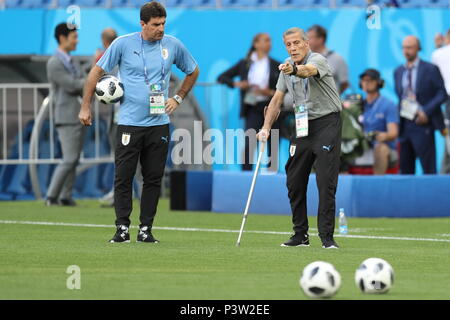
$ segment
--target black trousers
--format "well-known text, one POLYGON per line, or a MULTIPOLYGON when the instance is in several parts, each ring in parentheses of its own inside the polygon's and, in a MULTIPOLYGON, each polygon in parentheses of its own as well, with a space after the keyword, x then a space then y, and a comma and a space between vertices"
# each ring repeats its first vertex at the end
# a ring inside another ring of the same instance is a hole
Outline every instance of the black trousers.
POLYGON ((117 140, 115 154, 115 171, 114 194, 114 201, 116 216, 116 225, 130 225, 130 215, 132 211, 132 184, 137 165, 137 160, 141 163, 143 179, 143 186, 140 204, 140 227, 145 226, 151 228, 155 216, 161 189, 161 182, 164 172, 167 157, 169 142, 169 125, 164 125, 148 127, 124 126, 119 124, 117 134, 117 140))
POLYGON ((295 233, 304 234, 308 232, 307 203, 307 188, 309 177, 313 164, 315 164, 317 185, 319 193, 318 222, 319 235, 322 240, 333 236, 335 224, 335 195, 337 187, 339 168, 341 137, 341 122, 340 113, 332 113, 317 119, 309 120, 309 133, 307 137, 292 139, 290 149, 290 156, 286 164, 288 196, 291 204, 292 214, 293 229, 295 233))
POLYGON ((435 142, 434 129, 431 124, 420 126, 412 121, 404 119, 404 127, 399 140, 400 144, 400 168, 401 174, 414 174, 415 172, 416 158, 419 158, 424 174, 437 174, 436 161, 436 155, 435 142))
MULTIPOLYGON (((248 111, 245 118, 245 130, 254 129, 257 134, 263 126, 264 122, 264 108, 268 105, 270 101, 266 102, 260 102, 253 106, 248 106, 248 111)), ((244 153, 244 160, 242 166, 242 171, 251 171, 253 167, 253 156, 255 149, 256 145, 251 145, 248 138, 246 136, 245 140, 244 153)), ((267 144, 268 155, 270 158, 269 167, 273 166, 273 167, 278 169, 278 150, 272 155, 271 145, 272 135, 270 135, 267 144)), ((272 129, 279 129, 279 121, 277 120, 272 124, 272 129)))

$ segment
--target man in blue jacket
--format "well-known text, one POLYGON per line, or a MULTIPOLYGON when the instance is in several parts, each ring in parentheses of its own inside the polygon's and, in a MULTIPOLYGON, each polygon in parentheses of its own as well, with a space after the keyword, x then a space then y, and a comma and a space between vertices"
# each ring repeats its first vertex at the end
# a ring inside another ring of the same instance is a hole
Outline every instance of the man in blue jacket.
POLYGON ((418 57, 418 53, 421 49, 420 42, 418 38, 414 36, 407 36, 403 41, 402 46, 404 55, 406 59, 406 64, 399 66, 394 73, 395 89, 399 100, 400 116, 400 169, 402 174, 415 174, 415 159, 419 158, 424 173, 429 174, 436 174, 436 160, 434 130, 438 130, 442 131, 445 127, 442 112, 440 106, 445 101, 447 96, 442 76, 437 66, 422 60, 418 57))

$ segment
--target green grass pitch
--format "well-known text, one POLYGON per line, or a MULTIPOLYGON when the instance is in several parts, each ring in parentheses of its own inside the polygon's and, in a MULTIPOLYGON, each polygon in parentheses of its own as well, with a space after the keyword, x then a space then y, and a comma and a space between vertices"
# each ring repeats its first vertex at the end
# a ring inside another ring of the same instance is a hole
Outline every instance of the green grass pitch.
MULTIPOLYGON (((236 247, 237 232, 197 231, 177 231, 162 227, 207 229, 238 230, 242 220, 242 214, 222 214, 206 212, 178 212, 169 210, 167 199, 161 199, 153 233, 162 242, 158 244, 135 243, 137 229, 131 228, 132 243, 126 244, 107 244, 114 232, 114 210, 101 208, 96 200, 81 200, 76 208, 45 207, 41 201, 21 202, 0 202, 0 299, 259 299, 307 299, 300 289, 298 282, 302 270, 308 263, 318 260, 331 262, 342 275, 342 287, 333 299, 450 299, 450 218, 418 219, 375 219, 349 218, 349 234, 357 237, 336 237, 340 250, 323 250, 316 234, 316 217, 310 217, 311 247, 285 248, 278 246, 290 235, 273 233, 244 233, 241 247, 236 247), (359 264, 368 257, 379 257, 388 261, 395 270, 395 282, 391 291, 383 295, 369 295, 360 293, 354 282, 354 273, 359 264), (81 268, 81 290, 70 290, 66 288, 67 268, 72 264, 81 268), (19 221, 88 224, 91 226, 55 225, 16 223, 19 221), (433 240, 416 240, 422 238, 433 240)), ((266 231, 289 232, 291 228, 290 216, 257 215, 249 213, 246 231, 266 231)), ((134 226, 138 223, 139 207, 135 201, 132 222, 134 226)))

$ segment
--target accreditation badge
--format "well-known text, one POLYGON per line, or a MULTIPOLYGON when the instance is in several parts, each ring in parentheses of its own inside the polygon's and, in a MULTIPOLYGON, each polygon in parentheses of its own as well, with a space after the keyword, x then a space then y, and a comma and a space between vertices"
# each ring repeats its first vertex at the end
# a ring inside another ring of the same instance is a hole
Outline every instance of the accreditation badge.
POLYGON ((406 98, 401 100, 400 116, 407 119, 413 121, 416 116, 419 107, 418 103, 414 100, 406 98))
POLYGON ((291 157, 294 156, 296 150, 296 146, 295 144, 291 144, 290 147, 289 152, 291 157))
POLYGON ((122 145, 126 146, 128 145, 130 141, 131 135, 130 133, 122 133, 122 140, 121 138, 122 145))
POLYGON ((163 48, 162 51, 162 56, 164 60, 167 60, 169 56, 169 52, 167 48, 163 48))
POLYGON ((152 84, 150 87, 149 103, 150 111, 150 115, 154 115, 163 114, 165 113, 165 100, 164 93, 160 84, 152 84))
POLYGON ((296 133, 296 137, 299 138, 308 136, 308 113, 306 105, 302 104, 302 105, 294 106, 295 117, 296 133))

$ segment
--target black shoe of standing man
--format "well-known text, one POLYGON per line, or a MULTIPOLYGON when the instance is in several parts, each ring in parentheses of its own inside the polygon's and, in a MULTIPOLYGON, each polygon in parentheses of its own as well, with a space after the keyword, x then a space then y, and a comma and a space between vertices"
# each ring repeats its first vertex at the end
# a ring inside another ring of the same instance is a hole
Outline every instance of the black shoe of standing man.
POLYGON ((60 199, 60 205, 63 206, 75 206, 77 205, 75 201, 72 199, 60 199))
POLYGON ((48 206, 55 206, 59 205, 58 201, 54 198, 48 197, 45 201, 45 205, 48 206))
POLYGON ((308 234, 305 234, 295 233, 289 240, 284 243, 281 244, 282 247, 300 247, 304 246, 308 247, 310 246, 308 234))

